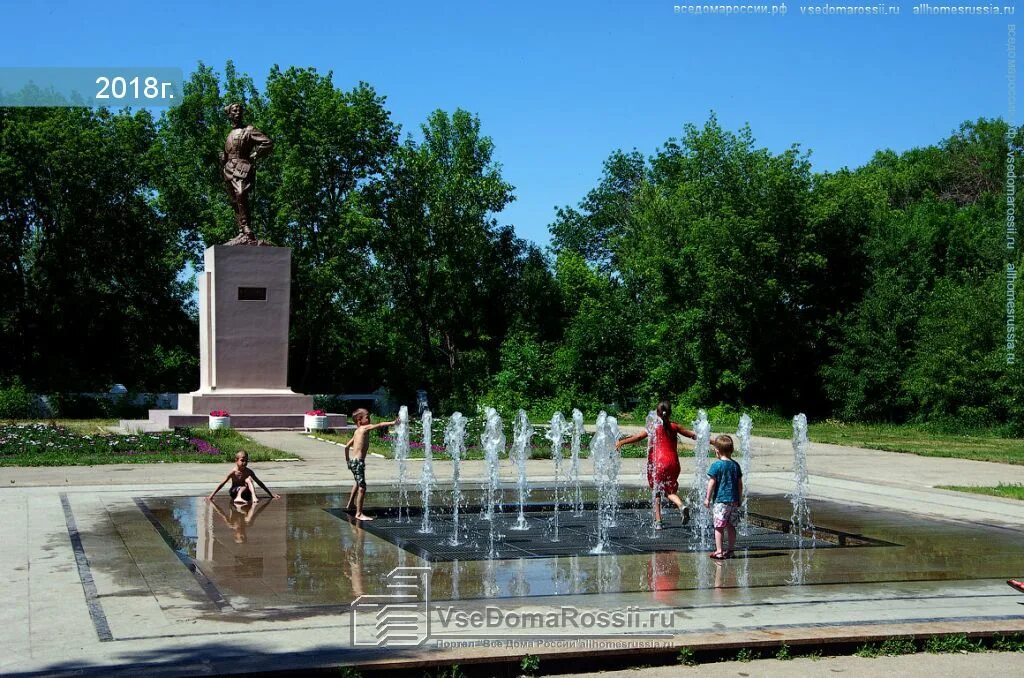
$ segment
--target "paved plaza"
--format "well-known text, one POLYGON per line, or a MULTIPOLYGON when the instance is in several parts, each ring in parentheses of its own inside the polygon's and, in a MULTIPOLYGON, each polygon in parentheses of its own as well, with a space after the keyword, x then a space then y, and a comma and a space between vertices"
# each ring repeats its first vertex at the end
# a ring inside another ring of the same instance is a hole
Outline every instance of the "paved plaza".
MULTIPOLYGON (((604 553, 544 551, 536 557, 430 561, 340 515, 351 485, 340 448, 293 432, 253 432, 260 442, 301 456, 299 461, 254 464, 259 477, 284 497, 245 511, 203 501, 227 468, 203 463, 0 469, 3 550, 5 647, 0 674, 68 672, 202 674, 362 665, 362 670, 423 667, 446 661, 468 666, 537 654, 543 666, 599 665, 603 653, 659 662, 682 646, 704 649, 792 646, 962 632, 976 634, 1024 632, 1024 597, 1003 584, 1007 577, 1024 575, 1024 502, 938 490, 935 486, 1024 482, 1024 467, 900 454, 812 443, 808 452, 812 519, 844 540, 801 551, 777 544, 743 550, 731 561, 712 563, 704 551, 677 549, 604 553), (421 568, 429 596, 430 637, 419 646, 381 648, 359 642, 374 623, 352 613, 354 599, 388 594, 388 573, 398 567, 421 568), (563 625, 538 632, 515 621, 567 609, 578 616, 624 610, 628 628, 577 630, 563 625), (452 621, 454 612, 486 616, 496 609, 506 616, 489 628, 470 628, 452 621)), ((787 519, 793 453, 788 441, 754 437, 751 511, 787 519)), ((367 513, 384 515, 397 505, 395 461, 369 458, 367 513)), ((497 542, 552 541, 552 515, 535 514, 529 531, 514 533, 505 522, 497 542)), ((527 464, 536 502, 550 498, 553 462, 533 459, 527 464)), ((640 459, 624 459, 620 473, 625 501, 643 501, 640 459)), ((647 535, 646 510, 620 514, 620 530, 672 542, 674 526, 661 535, 647 535)), ((486 475, 482 461, 462 462, 461 481, 473 503, 486 475)), ((439 457, 433 465, 441 485, 433 500, 443 510, 452 467, 439 457)), ((985 658, 964 658, 982 663, 964 670, 951 658, 928 674, 983 671, 985 658)), ((476 524, 473 544, 486 549, 485 531, 476 524)), ((692 473, 693 459, 682 456, 684 486, 692 473)), ((511 483, 514 469, 503 461, 502 480, 511 483)), ((1018 655, 1006 657, 1003 667, 1024 666, 1018 655)), ((409 462, 409 477, 418 478, 421 462, 409 462)), ((559 529, 577 529, 564 514, 559 529)), ((507 484, 503 499, 510 503, 515 494, 507 484)), ((418 488, 411 487, 412 504, 419 505, 418 488)), ((434 525, 449 530, 450 515, 434 525)), ((583 461, 583 476, 590 477, 590 461, 583 461)))

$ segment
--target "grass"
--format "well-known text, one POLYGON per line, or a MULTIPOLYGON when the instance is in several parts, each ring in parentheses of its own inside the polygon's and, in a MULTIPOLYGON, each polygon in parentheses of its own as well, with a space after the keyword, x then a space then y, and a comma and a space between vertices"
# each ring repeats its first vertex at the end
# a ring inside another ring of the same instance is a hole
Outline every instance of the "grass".
MULTIPOLYGON (((809 421, 808 436, 812 442, 832 444, 925 456, 954 458, 1024 465, 1024 438, 1006 437, 1004 430, 987 428, 965 429, 923 424, 848 423, 830 419, 823 421, 809 421)), ((792 421, 771 413, 752 411, 753 435, 781 439, 792 439, 792 421)), ((717 417, 713 408, 708 414, 713 432, 731 432, 737 430, 739 415, 725 412, 717 417)), ((678 415, 675 420, 688 426, 690 419, 678 415)))
MULTIPOLYGON (((484 460, 484 450, 480 443, 480 420, 469 419, 465 438, 466 448, 461 458, 468 460, 484 460)), ((394 458, 393 445, 394 429, 379 429, 371 433, 368 453, 382 456, 389 459, 394 458)), ((422 426, 419 421, 410 420, 409 438, 410 442, 409 459, 420 459, 424 458, 422 426)), ((538 428, 532 439, 529 458, 534 459, 551 459, 551 443, 543 438, 544 431, 538 428)), ((444 431, 448 419, 437 417, 433 419, 432 434, 432 451, 434 456, 447 454, 443 443, 444 431)), ((336 443, 345 443, 352 438, 352 432, 319 431, 313 434, 314 438, 336 443)), ((623 457, 646 456, 646 447, 641 445, 622 448, 623 457)), ((581 439, 580 457, 585 458, 589 456, 590 434, 584 433, 581 439)), ((513 437, 510 422, 505 421, 506 448, 501 457, 506 459, 513 437)), ((570 454, 570 436, 566 435, 563 440, 564 451, 563 456, 567 459, 570 454)), ((379 417, 372 417, 374 422, 380 421, 379 417)))
MULTIPOLYGON (((840 422, 827 421, 823 423, 811 423, 808 428, 808 436, 812 441, 928 456, 954 458, 1024 465, 1024 439, 999 437, 983 430, 974 432, 956 433, 943 432, 927 426, 875 424, 848 424, 840 422)), ((762 431, 755 420, 753 434, 781 438, 790 438, 793 432, 769 427, 762 431)))
POLYGON ((917 648, 914 642, 908 638, 891 637, 880 643, 869 643, 859 647, 855 653, 855 656, 867 658, 875 658, 883 656, 896 656, 900 655, 913 654, 917 652, 917 648))
POLYGON ((0 424, 0 466, 64 466, 127 463, 193 462, 230 463, 238 451, 246 450, 253 462, 296 457, 287 453, 264 446, 234 430, 180 429, 172 432, 123 434, 108 433, 104 428, 111 420, 80 420, 76 421, 59 421, 47 424, 25 422, 0 424))
POLYGON ((924 651, 931 653, 959 653, 982 652, 986 649, 980 640, 974 641, 969 640, 965 634, 953 634, 942 636, 934 636, 928 639, 924 645, 924 651))
MULTIPOLYGON (((1009 437, 1006 427, 966 427, 958 425, 926 424, 848 423, 832 419, 809 422, 808 435, 812 442, 832 444, 925 456, 954 458, 1024 465, 1024 437, 1009 437)), ((774 413, 754 408, 749 411, 753 421, 752 435, 789 440, 792 436, 792 420, 774 413)), ((736 432, 741 413, 723 405, 707 409, 712 432, 736 432)), ((619 412, 618 423, 633 426, 643 426, 646 414, 638 412, 619 412)), ((675 422, 688 427, 696 417, 696 409, 677 408, 673 415, 675 422)))
POLYGON ((994 487, 988 486, 938 486, 942 489, 945 489, 1013 499, 1024 500, 1024 484, 1003 484, 1001 483, 994 487))

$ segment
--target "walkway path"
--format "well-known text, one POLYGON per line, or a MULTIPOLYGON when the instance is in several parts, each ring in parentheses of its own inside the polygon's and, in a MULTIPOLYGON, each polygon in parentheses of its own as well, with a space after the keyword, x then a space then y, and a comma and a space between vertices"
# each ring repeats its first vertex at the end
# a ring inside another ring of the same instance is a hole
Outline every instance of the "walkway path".
MULTIPOLYGON (((244 616, 231 620, 202 611, 203 590, 132 502, 137 496, 200 495, 210 491, 228 469, 218 464, 141 464, 86 467, 0 468, 0 572, 0 598, 6 602, 0 612, 5 638, 0 674, 88 669, 107 676, 116 668, 186 674, 309 667, 356 662, 472 661, 545 652, 516 649, 423 647, 417 650, 360 650, 348 644, 349 616, 335 612, 270 620, 244 616), (97 635, 96 609, 109 620, 108 637, 97 635)), ((734 589, 728 606, 712 591, 675 589, 667 603, 644 593, 580 597, 580 605, 669 605, 686 621, 669 643, 715 647, 852 638, 880 638, 899 633, 1024 630, 1024 598, 996 579, 959 581, 734 589)), ((937 490, 934 485, 1024 482, 1024 466, 927 457, 812 443, 808 452, 812 499, 870 506, 1024 533, 1024 502, 937 490)), ((273 489, 312 488, 347 489, 351 482, 340 447, 290 432, 253 432, 259 442, 303 457, 300 461, 255 464, 257 472, 273 489)), ((754 493, 780 495, 791 487, 792 450, 787 440, 754 438, 754 470, 747 482, 754 493)), ((920 658, 929 669, 906 675, 990 674, 996 654, 965 657, 920 658)), ((824 675, 817 662, 801 661, 700 667, 701 675, 778 675, 751 670, 763 666, 812 675, 824 675)), ((844 658, 829 671, 902 673, 916 658, 864 660, 844 658)), ((367 465, 371 491, 395 477, 396 461, 371 457, 367 465)), ((641 484, 644 459, 624 459, 620 476, 630 485, 641 484)), ((539 483, 552 479, 551 461, 530 460, 527 475, 539 483)), ((462 479, 476 484, 485 476, 483 462, 471 461, 462 463, 462 479)), ((549 598, 533 598, 519 602, 524 609, 547 610, 554 603, 549 598)), ((433 467, 442 482, 451 478, 450 465, 439 458, 433 467)), ((997 667, 1011 674, 1020 662, 1016 655, 997 667)), ((592 648, 551 650, 591 657, 592 648)), ((408 473, 417 478, 422 463, 412 460, 408 473)), ((503 477, 511 481, 513 469, 503 461, 503 477)), ((684 475, 693 468, 684 455, 684 475)))

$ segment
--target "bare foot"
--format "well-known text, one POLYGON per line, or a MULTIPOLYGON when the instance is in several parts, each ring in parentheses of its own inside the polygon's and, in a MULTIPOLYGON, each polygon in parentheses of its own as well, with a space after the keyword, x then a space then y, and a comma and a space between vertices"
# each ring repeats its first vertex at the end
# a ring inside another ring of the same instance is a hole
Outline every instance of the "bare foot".
POLYGON ((355 518, 358 520, 363 521, 371 521, 374 519, 364 514, 360 513, 356 514, 355 518))

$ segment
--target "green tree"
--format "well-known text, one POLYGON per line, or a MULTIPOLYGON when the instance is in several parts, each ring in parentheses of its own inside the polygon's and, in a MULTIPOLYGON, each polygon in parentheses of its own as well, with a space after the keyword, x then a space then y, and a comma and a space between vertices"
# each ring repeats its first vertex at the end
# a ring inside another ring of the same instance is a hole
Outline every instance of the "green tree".
POLYGON ((2 370, 20 375, 32 389, 44 391, 101 389, 116 381, 142 388, 181 388, 181 367, 194 364, 195 325, 189 304, 190 285, 176 279, 184 262, 179 235, 173 223, 153 205, 154 178, 158 170, 151 152, 156 134, 153 118, 145 111, 132 114, 80 108, 0 108, 0 285, 2 370))
POLYGON ((394 328, 400 337, 393 347, 402 352, 394 356, 395 363, 407 365, 402 384, 407 390, 421 385, 463 399, 482 390, 484 377, 496 366, 490 361, 510 325, 510 312, 519 302, 514 296, 522 270, 521 258, 525 246, 508 227, 499 227, 494 217, 513 199, 512 187, 502 179, 499 165, 493 161, 494 142, 481 134, 479 119, 465 111, 457 109, 452 115, 436 110, 422 127, 422 142, 409 138, 395 151, 386 178, 371 201, 378 207, 382 228, 372 247, 394 304, 394 328))

